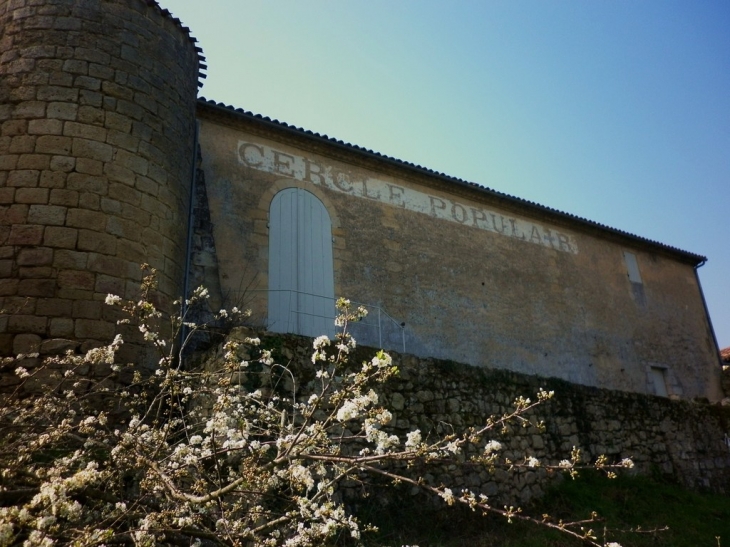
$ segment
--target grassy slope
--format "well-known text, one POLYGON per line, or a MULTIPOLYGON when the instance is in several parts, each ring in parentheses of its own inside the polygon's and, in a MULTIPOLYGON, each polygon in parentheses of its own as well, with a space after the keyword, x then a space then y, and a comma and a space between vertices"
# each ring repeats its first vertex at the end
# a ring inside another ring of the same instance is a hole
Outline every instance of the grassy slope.
MULTIPOLYGON (((603 539, 603 525, 609 529, 607 541, 617 541, 625 547, 665 546, 680 547, 730 547, 730 497, 692 492, 645 477, 621 477, 613 481, 594 474, 583 474, 577 481, 566 480, 536 505, 528 510, 532 514, 548 513, 558 518, 569 519, 587 518, 594 510, 606 520, 592 526, 599 538, 603 539), (667 526, 669 530, 653 533, 620 532, 638 528, 645 530, 667 526)), ((492 517, 480 517, 468 511, 445 508, 438 510, 415 507, 416 503, 402 503, 395 507, 373 509, 378 503, 373 503, 370 511, 364 510, 361 516, 382 528, 377 537, 369 536, 368 545, 418 545, 422 547, 452 547, 468 545, 478 547, 578 547, 584 544, 560 533, 524 523, 507 524, 504 520, 492 517)))

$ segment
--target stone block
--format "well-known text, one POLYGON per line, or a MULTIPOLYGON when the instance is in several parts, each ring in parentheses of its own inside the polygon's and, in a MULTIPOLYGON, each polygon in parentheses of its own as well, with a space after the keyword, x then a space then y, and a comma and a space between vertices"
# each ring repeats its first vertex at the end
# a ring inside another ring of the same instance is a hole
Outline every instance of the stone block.
POLYGON ((82 138, 73 138, 73 154, 78 157, 84 157, 106 162, 111 161, 113 154, 113 150, 111 146, 105 143, 95 141, 82 138))
POLYGON ((104 124, 106 128, 125 133, 130 133, 132 128, 132 121, 127 117, 114 112, 107 112, 105 118, 104 124))
POLYGON ((107 216, 100 212, 83 209, 68 209, 66 221, 66 226, 70 227, 83 228, 99 231, 104 231, 107 225, 107 216))
POLYGON ((49 279, 55 275, 55 271, 49 266, 23 266, 18 269, 18 276, 22 279, 49 279))
POLYGON ((80 196, 79 203, 79 207, 98 211, 100 208, 100 196, 96 194, 87 192, 82 192, 80 196))
POLYGON ((148 115, 147 111, 140 106, 132 102, 121 99, 117 100, 116 112, 134 119, 135 120, 144 120, 148 115))
MULTIPOLYGON (((106 68, 111 59, 109 54, 94 48, 75 47, 74 58, 88 61, 91 63, 96 63, 98 67, 106 68)), ((90 69, 94 65, 89 65, 90 69)))
POLYGON ((47 79, 47 75, 37 74, 31 74, 26 75, 23 79, 23 83, 24 85, 12 88, 7 95, 9 100, 14 101, 26 101, 35 99, 35 86, 39 84, 43 85, 47 83, 46 81, 37 81, 47 79))
POLYGON ((53 252, 52 248, 40 247, 34 248, 24 248, 19 251, 17 259, 17 264, 21 266, 39 266, 51 264, 53 257, 53 252))
POLYGON ((88 269, 94 272, 103 273, 109 275, 118 275, 127 277, 127 263, 122 259, 97 253, 89 253, 88 269))
POLYGON ((17 170, 9 173, 6 186, 30 188, 38 186, 40 175, 40 171, 36 170, 17 170))
POLYGON ((56 53, 56 47, 51 45, 40 45, 24 48, 21 51, 21 55, 26 58, 51 58, 55 57, 56 53))
POLYGON ((122 217, 131 220, 137 224, 141 227, 145 227, 149 225, 150 221, 150 213, 143 210, 127 203, 122 203, 122 217))
POLYGON ((109 130, 106 141, 107 143, 132 153, 136 153, 139 147, 140 139, 127 133, 120 132, 115 130, 109 130))
POLYGON ((117 248, 117 256, 137 264, 141 264, 145 262, 147 258, 147 250, 142 244, 121 239, 118 243, 117 248))
POLYGON ((104 164, 98 160, 94 160, 86 158, 78 158, 75 169, 79 173, 91 175, 100 176, 103 174, 103 170, 104 164))
POLYGON ((103 341, 111 340, 115 334, 115 325, 109 323, 104 321, 85 319, 76 319, 74 333, 77 338, 86 339, 105 340, 103 341))
POLYGON ((58 287, 67 289, 93 290, 95 283, 95 276, 92 272, 79 270, 63 270, 58 273, 58 287))
POLYGON ((59 189, 64 187, 66 182, 67 174, 63 172, 57 171, 43 170, 41 174, 39 186, 43 188, 52 188, 59 189))
POLYGON ((11 153, 23 154, 24 153, 33 153, 37 137, 32 135, 22 135, 20 136, 11 137, 10 144, 8 151, 11 153))
POLYGON ((28 118, 44 118, 46 111, 46 102, 40 101, 26 101, 17 104, 14 109, 12 116, 17 119, 28 118))
MULTIPOLYGON (((108 192, 108 182, 106 177, 90 175, 82 173, 68 173, 67 188, 70 190, 76 190, 82 192, 90 192, 101 195, 106 195, 108 192)), ((82 159, 78 158, 77 164, 82 159)))
POLYGON ((45 334, 47 321, 46 317, 39 317, 35 315, 12 315, 8 321, 8 331, 12 333, 26 333, 45 334))
POLYGON ((106 163, 104 166, 104 173, 108 176, 110 180, 120 182, 128 186, 134 186, 136 176, 132 170, 115 163, 106 163))
POLYGON ((74 332, 74 320, 69 318, 63 317, 53 318, 50 321, 49 330, 49 334, 55 337, 72 336, 74 332))
POLYGON ((114 255, 117 253, 117 239, 115 236, 99 232, 86 230, 80 230, 77 247, 80 250, 98 252, 103 254, 114 255))
POLYGON ((0 187, 0 204, 10 204, 14 203, 15 188, 9 187, 0 187))
POLYGON ((114 161, 121 166, 126 167, 139 174, 146 175, 148 168, 148 161, 145 159, 137 155, 124 150, 118 150, 114 161))
MULTIPOLYGON (((0 356, 12 356, 13 354, 12 345, 14 336, 9 333, 2 333, 0 336, 0 356)), ((20 382, 20 379, 13 375, 5 374, 0 377, 0 388, 6 385, 14 385, 20 382)))
POLYGON ((100 90, 102 81, 99 79, 94 77, 81 75, 75 78, 74 83, 74 87, 81 88, 96 91, 100 90))
POLYGON ((76 352, 81 342, 62 338, 43 340, 40 345, 39 353, 42 355, 64 355, 69 351, 76 352))
POLYGON ((70 249, 75 249, 78 235, 78 230, 70 228, 50 226, 45 229, 44 235, 43 244, 50 247, 70 249))
POLYGON ((39 86, 37 93, 37 99, 41 101, 68 102, 74 102, 78 100, 78 96, 79 90, 71 87, 49 86, 39 86))
POLYGON ((17 295, 22 296, 52 297, 55 295, 56 287, 56 281, 53 279, 24 279, 19 282, 18 286, 17 295))
MULTIPOLYGON (((92 125, 70 121, 65 121, 63 129, 63 135, 71 137, 78 137, 95 141, 103 141, 106 139, 107 131, 106 129, 97 125, 92 125)), ((79 111, 79 119, 83 112, 89 112, 83 109, 90 107, 82 107, 79 111)))
POLYGON ((67 155, 71 152, 73 141, 70 137, 44 135, 38 137, 35 143, 34 152, 39 153, 54 154, 67 155))
POLYGON ((133 100, 134 92, 128 88, 115 82, 111 81, 103 81, 101 87, 103 93, 109 96, 119 99, 133 100))
MULTIPOLYGON (((102 197, 100 201, 100 207, 103 212, 109 214, 118 216, 121 212, 121 202, 110 198, 102 197)), ((2 199, 1 192, 0 188, 0 200, 2 199)))
POLYGON ((92 63, 89 66, 89 76, 103 80, 111 80, 114 76, 114 70, 106 66, 100 64, 92 63))
POLYGON ((44 204, 48 202, 49 194, 49 190, 44 188, 31 188, 24 187, 16 189, 15 196, 16 203, 35 204, 44 204))
POLYGON ((75 120, 77 116, 79 105, 75 103, 61 102, 52 102, 48 104, 48 118, 64 120, 75 120))
POLYGON ((137 206, 141 203, 142 195, 139 191, 123 184, 118 184, 112 183, 109 187, 109 197, 133 206, 137 206))
POLYGON ((87 319, 101 319, 102 301, 92 301, 78 300, 73 302, 73 316, 76 320, 80 318, 87 319))
POLYGON ((4 122, 0 128, 0 134, 4 136, 12 136, 25 135, 27 132, 28 124, 27 120, 23 119, 12 119, 4 122))
POLYGON ((16 224, 11 227, 11 231, 8 237, 7 244, 10 245, 40 245, 42 241, 44 227, 39 225, 20 225, 16 224))
POLYGON ((51 205, 31 205, 28 216, 28 221, 29 223, 59 226, 63 226, 65 221, 66 213, 66 208, 64 207, 51 205))
POLYGON ((63 88, 70 88, 73 84, 73 75, 57 70, 59 71, 53 71, 50 75, 48 83, 51 86, 59 86, 63 88))
POLYGON ((121 296, 125 294, 125 281, 117 277, 100 274, 97 274, 96 279, 95 291, 104 294, 112 294, 121 296))
MULTIPOLYGON (((16 169, 17 163, 20 156, 16 154, 9 155, 5 154, 0 156, 0 170, 12 170, 16 169)), ((132 179, 132 185, 134 182, 132 179)))
POLYGON ((79 108, 78 115, 78 121, 84 124, 91 124, 95 126, 99 126, 104 124, 106 113, 103 109, 89 105, 84 105, 79 108))
POLYGON ((6 296, 18 294, 17 293, 19 283, 19 279, 0 279, 0 296, 6 296))
POLYGON ((97 108, 102 107, 104 98, 102 94, 96 91, 89 90, 85 89, 80 89, 80 95, 79 104, 83 106, 91 106, 97 108))
POLYGON ((41 154, 24 154, 19 157, 17 167, 19 169, 42 170, 49 168, 51 158, 49 155, 41 154))
POLYGON ((73 170, 76 165, 76 159, 68 156, 52 156, 49 164, 49 168, 53 171, 60 171, 64 173, 68 173, 73 170))
MULTIPOLYGON (((152 196, 158 195, 159 187, 157 183, 151 179, 140 175, 137 178, 136 183, 136 187, 141 191, 152 196)), ((144 204, 142 206, 147 210, 144 204)))
POLYGON ((63 69, 64 71, 69 73, 86 75, 88 72, 88 62, 84 60, 70 59, 65 61, 64 60, 63 69))
POLYGON ((67 173, 73 170, 75 166, 76 160, 75 158, 66 156, 52 156, 49 164, 49 168, 54 171, 64 172, 67 173))
POLYGON ((58 249, 54 254, 54 267, 83 270, 87 267, 88 259, 88 253, 62 249, 58 249))
POLYGON ((61 205, 69 207, 77 207, 79 200, 79 192, 74 190, 60 189, 50 189, 49 203, 53 205, 61 205))
POLYGON ((17 334, 13 340, 13 354, 18 355, 22 354, 26 355, 40 352, 41 338, 38 334, 17 334))
POLYGON ((132 241, 140 241, 142 232, 139 226, 134 222, 117 217, 111 216, 107 220, 106 232, 132 241))
POLYGON ((36 315, 43 316, 70 317, 73 310, 73 300, 54 298, 39 298, 36 305, 36 315))
POLYGON ((28 134, 47 135, 60 135, 63 128, 61 119, 35 119, 28 122, 28 134))

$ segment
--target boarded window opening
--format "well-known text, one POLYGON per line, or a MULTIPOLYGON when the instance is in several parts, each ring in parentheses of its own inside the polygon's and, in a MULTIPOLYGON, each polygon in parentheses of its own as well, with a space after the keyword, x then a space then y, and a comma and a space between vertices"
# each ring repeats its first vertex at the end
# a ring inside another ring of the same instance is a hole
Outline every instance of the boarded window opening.
POLYGON ((630 282, 642 284, 642 281, 640 273, 636 256, 632 253, 624 250, 623 254, 627 269, 627 272, 630 282))
POLYGON ((650 373, 651 381, 653 385, 654 389, 654 394, 664 397, 668 397, 668 392, 666 380, 666 369, 661 368, 657 367, 650 367, 650 373))
POLYGON ((269 252, 269 288, 268 329, 274 332, 293 333, 313 337, 325 334, 334 337, 334 294, 331 219, 323 203, 310 192, 297 188, 288 188, 275 195, 270 207, 269 252))

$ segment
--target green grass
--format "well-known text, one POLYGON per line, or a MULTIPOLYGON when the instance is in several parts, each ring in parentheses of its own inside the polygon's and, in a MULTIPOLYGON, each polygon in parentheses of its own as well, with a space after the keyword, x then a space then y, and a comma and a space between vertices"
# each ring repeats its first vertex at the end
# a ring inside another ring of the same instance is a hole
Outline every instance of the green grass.
MULTIPOLYGON (((575 481, 568 479, 524 512, 536 515, 546 513, 565 520, 575 520, 589 517, 591 511, 596 511, 603 520, 591 526, 601 541, 607 528, 606 541, 617 541, 624 547, 670 546, 675 547, 730 547, 730 497, 691 491, 647 477, 620 477, 612 481, 594 473, 584 473, 575 481), (669 529, 662 531, 654 531, 665 527, 669 529)), ((365 538, 368 547, 418 545, 422 547, 454 547, 461 546, 490 547, 579 547, 585 544, 556 531, 526 523, 508 524, 504 519, 492 516, 483 517, 464 509, 425 507, 422 498, 403 497, 400 501, 384 506, 375 499, 360 510, 360 517, 379 526, 380 531, 365 538)))

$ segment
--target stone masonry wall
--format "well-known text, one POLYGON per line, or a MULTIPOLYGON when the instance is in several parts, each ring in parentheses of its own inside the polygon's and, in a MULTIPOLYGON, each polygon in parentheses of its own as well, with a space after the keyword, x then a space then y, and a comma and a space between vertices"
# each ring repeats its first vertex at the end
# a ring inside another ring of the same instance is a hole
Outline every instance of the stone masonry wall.
MULTIPOLYGON (((393 414, 393 430, 404 438, 407 432, 417 428, 424 434, 452 427, 457 431, 484 423, 488 416, 511 410, 514 399, 519 396, 534 398, 540 388, 556 391, 554 398, 539 409, 533 417, 546 423, 546 432, 541 434, 536 428, 515 427, 510 435, 495 438, 505 445, 505 455, 516 461, 532 456, 553 464, 569 457, 573 446, 580 447, 591 461, 604 453, 612 462, 631 457, 638 472, 656 474, 691 488, 709 489, 721 493, 730 493, 730 447, 727 442, 730 425, 730 409, 717 405, 608 390, 572 384, 565 381, 394 353, 389 352, 400 371, 398 376, 380 389, 381 401, 393 414)), ((542 493, 550 477, 544 469, 537 468, 511 476, 501 469, 492 474, 483 469, 462 465, 430 470, 425 478, 433 483, 464 487, 510 502, 522 503, 542 493)), ((311 339, 297 336, 261 333, 262 348, 272 348, 277 362, 290 365, 298 373, 302 383, 297 389, 300 397, 306 398, 307 371, 311 371, 311 339)), ((376 349, 360 347, 352 360, 356 363, 371 359, 376 349)), ((232 335, 242 340, 248 333, 235 331, 232 335)))
POLYGON ((46 353, 83 344, 87 347, 112 338, 116 330, 114 309, 102 304, 108 292, 132 298, 140 283, 140 263, 146 262, 158 269, 163 306, 182 292, 195 122, 194 111, 201 57, 187 29, 151 0, 0 0, 0 310, 0 354, 46 353))
MULTIPOLYGON (((722 399, 718 358, 693 264, 684 257, 631 238, 622 238, 531 208, 421 172, 415 173, 321 139, 217 104, 198 102, 202 157, 222 291, 229 294, 248 294, 261 325, 273 326, 282 310, 274 305, 269 316, 268 290, 290 290, 295 285, 269 278, 271 252, 280 252, 278 263, 299 263, 287 251, 272 249, 271 230, 290 230, 271 207, 279 193, 295 188, 308 193, 325 208, 331 220, 333 294, 384 310, 393 320, 383 320, 382 342, 373 334, 366 343, 400 349, 405 331, 406 352, 418 355, 560 378, 578 384, 649 394, 661 392, 660 375, 669 394, 689 399, 702 396, 717 402, 722 399), (641 284, 628 278, 627 258, 630 254, 639 266, 641 284)), ((323 314, 306 308, 296 299, 291 299, 290 317, 323 314)), ((309 286, 302 274, 297 286, 309 286)))

